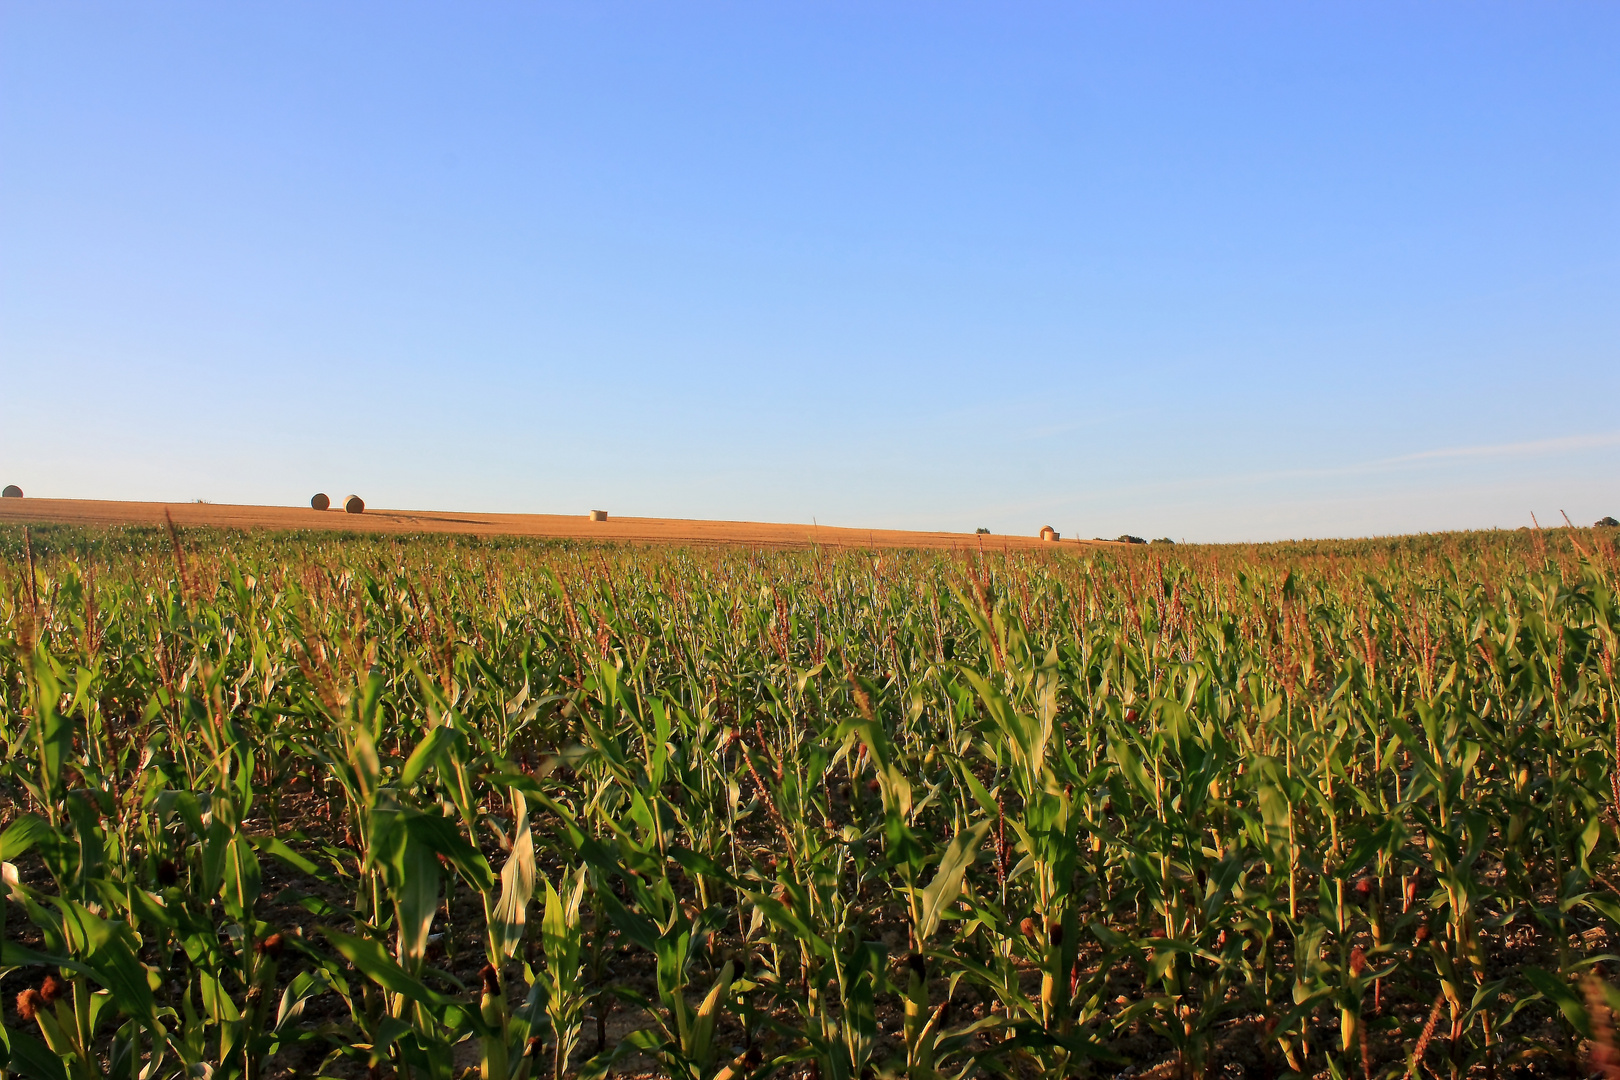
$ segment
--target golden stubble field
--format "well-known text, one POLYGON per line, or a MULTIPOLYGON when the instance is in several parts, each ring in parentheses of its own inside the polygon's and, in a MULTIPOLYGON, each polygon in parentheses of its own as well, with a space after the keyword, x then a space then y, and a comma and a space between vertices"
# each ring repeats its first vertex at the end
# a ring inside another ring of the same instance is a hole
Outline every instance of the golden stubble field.
POLYGON ((725 545, 776 548, 801 548, 817 545, 839 548, 1017 550, 1098 545, 1113 546, 1113 542, 1062 540, 1055 543, 1028 536, 847 528, 802 524, 625 517, 594 523, 586 515, 510 514, 370 508, 355 516, 336 508, 321 512, 310 508, 183 502, 139 502, 29 498, 0 500, 0 524, 60 524, 87 527, 163 524, 166 511, 176 526, 285 531, 311 529, 391 534, 450 533, 474 535, 607 540, 654 544, 725 545))

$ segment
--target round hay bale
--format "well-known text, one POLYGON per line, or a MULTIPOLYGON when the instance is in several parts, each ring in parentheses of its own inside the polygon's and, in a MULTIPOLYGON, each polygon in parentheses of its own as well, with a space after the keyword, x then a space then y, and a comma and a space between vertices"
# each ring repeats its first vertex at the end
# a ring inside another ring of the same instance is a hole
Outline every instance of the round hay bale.
POLYGON ((16 485, 7 485, 0 493, 0 497, 9 498, 23 498, 23 491, 16 485))
POLYGON ((317 493, 310 499, 310 504, 313 509, 319 511, 325 511, 329 509, 330 505, 330 498, 324 493, 317 493))
POLYGON ((357 495, 350 494, 345 500, 344 505, 344 509, 347 513, 354 514, 362 514, 365 510, 365 502, 357 495))
POLYGON ((604 510, 592 510, 589 514, 589 520, 595 522, 605 522, 608 518, 608 513, 604 510))
POLYGON ((1060 535, 1052 526, 1048 525, 1040 529, 1039 538, 1043 541, 1055 542, 1060 539, 1060 535))

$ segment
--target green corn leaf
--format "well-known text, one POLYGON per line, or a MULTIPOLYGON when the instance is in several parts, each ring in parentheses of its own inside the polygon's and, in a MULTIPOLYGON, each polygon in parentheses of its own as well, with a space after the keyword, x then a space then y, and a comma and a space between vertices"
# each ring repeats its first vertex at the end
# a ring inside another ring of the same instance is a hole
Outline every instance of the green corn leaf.
POLYGON ((303 874, 326 881, 328 876, 321 867, 298 853, 278 837, 264 837, 253 837, 251 841, 255 850, 262 855, 266 855, 303 874))
POLYGON ((442 1007, 456 1004, 453 1000, 432 990, 420 981, 406 972, 387 952, 381 944, 375 940, 351 936, 329 928, 322 928, 321 932, 332 945, 335 950, 375 983, 387 990, 423 1006, 442 1007))
POLYGON ((33 712, 34 740, 41 772, 39 779, 45 793, 53 802, 62 798, 62 763, 71 752, 75 726, 71 716, 60 713, 59 704, 63 695, 63 686, 43 645, 37 645, 32 657, 24 656, 25 670, 29 676, 28 685, 33 712))
MULTIPOLYGON (((1090 1033, 1080 1032, 1064 1035, 1045 1029, 1035 1021, 1020 1021, 1011 1025, 1011 1037, 994 1045, 977 1057, 980 1062, 989 1062, 1017 1050, 1056 1047, 1083 1061, 1090 1060, 1108 1063, 1120 1063, 1123 1059, 1098 1043, 1090 1033)), ((1137 1004, 1151 1009, 1164 1007, 1170 1000, 1155 996, 1134 1004, 1132 1008, 1124 1011, 1122 1015, 1129 1016, 1137 1004)))
POLYGON ((201 888, 204 895, 211 896, 218 895, 222 887, 226 855, 233 838, 233 830, 222 818, 216 815, 207 826, 203 839, 201 888))
POLYGON ((80 904, 52 898, 63 915, 63 929, 72 951, 79 955, 90 970, 91 976, 111 993, 120 1012, 154 1030, 159 1026, 156 1005, 146 969, 138 960, 128 927, 122 923, 103 919, 80 904))
POLYGON ((566 904, 548 880, 545 884, 546 899, 541 928, 542 946, 548 969, 559 993, 575 991, 579 972, 580 933, 578 923, 578 892, 566 904))
POLYGON ((197 972, 201 1000, 206 1014, 217 1024, 231 1024, 241 1019, 241 1014, 222 985, 219 979, 206 970, 197 972))
POLYGON ((833 947, 794 910, 771 895, 750 890, 747 894, 750 900, 773 924, 797 937, 801 944, 825 958, 832 958, 833 947))
POLYGON ((455 741, 456 733, 449 725, 441 724, 434 727, 423 737, 407 759, 399 777, 399 786, 406 790, 416 785, 426 770, 437 765, 439 759, 447 748, 455 741))
POLYGON ((685 1051, 687 1057, 705 1067, 713 1060, 714 1054, 713 1038, 724 997, 733 979, 735 967, 733 961, 727 961, 715 982, 696 1011, 685 1051))
POLYGON ((669 853, 669 857, 684 869, 693 874, 705 876, 719 882, 729 888, 742 888, 738 879, 722 866, 713 860, 684 848, 672 848, 669 853))
POLYGON ((967 869, 971 866, 991 824, 986 820, 958 834, 951 842, 942 856, 934 877, 928 886, 920 890, 916 933, 920 942, 927 942, 932 938, 942 919, 960 894, 967 869))
POLYGON ((222 880, 224 906, 228 915, 239 923, 247 921, 259 898, 261 887, 261 869, 252 845, 245 836, 238 834, 229 841, 224 854, 222 880))
POLYGON ((273 1025, 273 1030, 279 1033, 300 1019, 308 1002, 316 996, 333 988, 329 978, 324 971, 318 969, 301 973, 288 983, 283 993, 273 1025))
POLYGON ((1556 975, 1538 967, 1526 965, 1519 970, 1540 995, 1555 1005, 1577 1032, 1584 1038, 1591 1038, 1591 1023, 1584 999, 1567 982, 1556 975))
POLYGON ((377 858, 384 865, 389 894, 396 912, 399 960, 410 972, 419 970, 425 956, 428 936, 438 905, 440 876, 436 850, 420 839, 421 831, 394 823, 382 830, 373 847, 377 858))
POLYGON ((5 1034, 9 1041, 9 1061, 0 1066, 6 1068, 29 1080, 68 1080, 68 1074, 62 1059, 42 1042, 29 1033, 18 1030, 8 1030, 5 1034))
MULTIPOLYGON (((515 791, 510 794, 517 814, 511 853, 501 871, 501 892, 493 914, 492 931, 501 954, 509 958, 514 955, 524 936, 528 905, 533 892, 536 874, 535 853, 526 800, 521 793, 515 791)), ((548 903, 555 894, 548 883, 548 903)))
POLYGON ((142 923, 169 929, 179 929, 180 921, 158 897, 132 884, 120 890, 117 884, 102 878, 97 884, 100 893, 109 908, 122 909, 128 913, 137 931, 142 923))
POLYGON ((29 948, 11 940, 7 940, 0 944, 0 966, 10 969, 31 966, 61 967, 88 976, 94 976, 94 969, 87 964, 71 957, 44 953, 29 948))
POLYGON ((482 894, 493 893, 496 879, 487 859, 463 837, 451 820, 440 815, 411 812, 403 816, 403 822, 413 840, 424 845, 435 854, 443 856, 456 870, 469 887, 482 894))
POLYGON ((14 860, 35 846, 54 837, 55 831, 44 819, 33 813, 27 813, 17 818, 0 835, 0 861, 10 861, 14 860))

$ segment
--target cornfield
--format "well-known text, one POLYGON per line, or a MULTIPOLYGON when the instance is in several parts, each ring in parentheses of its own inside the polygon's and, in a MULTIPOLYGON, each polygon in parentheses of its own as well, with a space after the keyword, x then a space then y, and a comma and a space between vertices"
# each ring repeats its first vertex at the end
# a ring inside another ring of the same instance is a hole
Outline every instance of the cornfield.
POLYGON ((0 796, 4 1017, 0 1078, 129 1078, 670 1076, 690 1080, 1120 1076, 1620 1076, 1612 1014, 1619 914, 1615 766, 1620 560, 1602 530, 1468 534, 1335 544, 938 553, 675 550, 558 543, 43 529, 0 531, 0 796))

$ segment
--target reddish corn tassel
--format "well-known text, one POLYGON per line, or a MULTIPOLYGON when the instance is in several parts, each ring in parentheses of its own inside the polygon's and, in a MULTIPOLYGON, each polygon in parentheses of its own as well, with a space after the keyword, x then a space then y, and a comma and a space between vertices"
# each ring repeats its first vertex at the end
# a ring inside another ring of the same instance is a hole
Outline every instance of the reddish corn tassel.
POLYGON ((46 1007, 46 1003, 38 990, 30 988, 19 993, 16 998, 16 1010, 19 1016, 25 1023, 33 1021, 41 1010, 46 1007))

